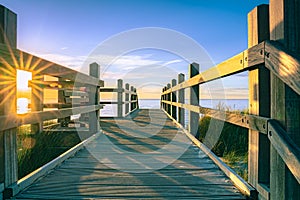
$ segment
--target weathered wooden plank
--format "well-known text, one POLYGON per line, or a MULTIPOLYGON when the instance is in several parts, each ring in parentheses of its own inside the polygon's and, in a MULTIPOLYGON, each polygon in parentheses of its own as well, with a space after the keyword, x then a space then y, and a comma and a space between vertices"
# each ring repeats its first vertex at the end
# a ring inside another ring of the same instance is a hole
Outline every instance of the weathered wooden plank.
MULTIPOLYGON (((94 198, 107 198, 114 199, 134 198, 138 199, 149 198, 163 199, 167 198, 182 199, 218 199, 222 197, 224 199, 245 199, 232 184, 229 180, 209 158, 195 146, 191 145, 183 152, 183 156, 179 156, 174 162, 166 163, 166 167, 151 170, 148 165, 141 165, 144 163, 137 161, 153 152, 152 162, 147 163, 156 165, 160 163, 165 163, 177 153, 178 145, 174 145, 174 149, 163 153, 160 149, 166 146, 159 143, 164 139, 175 142, 191 144, 190 140, 180 131, 175 127, 171 120, 167 119, 161 110, 154 110, 153 114, 160 119, 164 120, 165 123, 158 133, 150 137, 144 138, 136 137, 135 129, 130 132, 121 133, 124 127, 128 129, 133 128, 127 119, 118 120, 114 119, 101 121, 102 130, 105 135, 101 135, 89 144, 89 149, 84 149, 73 157, 67 160, 51 173, 34 183, 15 197, 16 199, 29 198, 73 199, 94 198), (107 159, 100 160, 92 156, 90 147, 95 149, 95 154, 105 156, 105 154, 107 159), (151 148, 151 146, 157 146, 159 149, 142 153, 143 147, 151 148), (136 153, 131 155, 125 155, 133 152, 127 152, 126 147, 131 148, 135 148, 136 153), (145 167, 146 171, 141 171, 141 169, 133 170, 136 164, 141 164, 140 167, 145 167), (112 145, 104 143, 104 138, 111 138, 112 145), (111 168, 121 166, 123 170, 118 170, 111 168), (116 148, 112 148, 120 143, 124 143, 116 148), (177 136, 173 131, 179 132, 177 136), (123 160, 117 159, 121 157, 123 160)), ((147 110, 140 110, 137 116, 132 120, 138 124, 143 125, 152 123, 147 110)))
POLYGON ((88 93, 83 91, 73 90, 64 90, 64 95, 65 97, 76 96, 84 97, 88 97, 88 93))
POLYGON ((1 131, 27 124, 32 124, 48 120, 62 118, 67 117, 73 115, 90 112, 97 110, 98 110, 103 106, 99 105, 93 105, 89 106, 85 106, 70 108, 68 108, 57 110, 48 111, 34 112, 23 115, 17 115, 19 116, 13 115, 6 115, 0 116, 0 131, 1 131))
POLYGON ((0 27, 1 25, 0 34, 0 42, 1 44, 5 44, 15 48, 17 44, 17 15, 13 12, 7 8, 1 5, 0 6, 0 14, 1 12, 0 21, 0 27))
MULTIPOLYGON (((248 180, 256 189, 260 183, 269 184, 270 164, 270 143, 266 135, 254 130, 249 129, 248 167, 248 180)), ((270 73, 268 69, 266 69, 264 65, 260 65, 258 68, 250 69, 249 72, 249 114, 267 117, 270 117, 270 73)), ((269 40, 269 5, 260 5, 252 10, 248 15, 248 49, 260 43, 265 40, 269 40)), ((249 62, 255 62, 257 57, 252 54, 248 54, 245 58, 245 66, 249 62)), ((266 191, 262 192, 260 189, 260 197, 264 199, 269 199, 269 193, 266 191)), ((262 52, 251 52, 264 58, 264 50, 259 50, 262 52)), ((266 124, 262 124, 266 127, 266 124)), ((262 49, 264 49, 263 45, 262 49)))
POLYGON ((78 98, 74 97, 76 98, 71 97, 73 98, 66 97, 65 99, 65 103, 68 104, 76 104, 74 105, 78 104, 82 104, 87 103, 89 102, 89 98, 78 98))
POLYGON ((121 92, 123 89, 123 80, 121 79, 119 79, 117 83, 119 93, 118 91, 117 96, 117 103, 118 101, 117 108, 117 115, 118 117, 122 117, 123 115, 123 92, 121 92))
MULTIPOLYGON (((99 130, 99 119, 100 115, 99 108, 91 112, 89 112, 88 117, 89 131, 92 133, 97 133, 99 130)), ((89 86, 89 96, 88 100, 89 100, 88 104, 90 105, 94 105, 98 107, 99 107, 100 95, 100 86, 89 86)), ((90 76, 95 78, 98 79, 100 78, 100 67, 98 64, 94 62, 89 65, 89 74, 90 76)))
MULTIPOLYGON (((240 191, 248 196, 253 199, 257 199, 257 191, 237 174, 230 168, 219 158, 204 144, 200 142, 197 138, 188 131, 177 122, 173 120, 184 132, 194 144, 198 147, 223 171, 227 177, 229 177, 236 187, 238 187, 240 191)), ((172 117, 170 116, 166 113, 167 114, 170 119, 172 117)))
MULTIPOLYGON (((178 110, 178 121, 184 128, 185 126, 185 112, 183 108, 179 107, 178 110)), ((184 89, 182 89, 178 91, 178 103, 184 104, 185 102, 185 93, 184 89)), ((182 74, 178 74, 178 82, 180 85, 180 83, 184 82, 184 74, 180 73, 182 74)))
MULTIPOLYGON (((173 119, 177 119, 177 107, 172 105, 171 108, 171 114, 173 118, 173 119)), ((172 92, 171 97, 171 101, 173 102, 177 102, 177 99, 176 92, 172 92)), ((174 87, 177 83, 178 82, 174 79, 172 79, 171 84, 172 87, 174 87)))
MULTIPOLYGON (((5 188, 12 184, 16 182, 18 178, 18 171, 17 148, 17 132, 16 128, 12 128, 0 132, 0 145, 0 157, 1 155, 0 164, 0 168, 2 172, 0 178, 0 183, 2 187, 3 182, 5 188)), ((2 65, 0 68, 0 83, 8 83, 5 85, 0 85, 0 115, 16 115, 17 110, 16 106, 17 104, 16 97, 17 99, 16 82, 16 68, 11 67, 7 65, 2 65)), ((11 11, 7 8, 1 5, 0 8, 0 40, 1 46, 8 46, 11 48, 16 48, 17 40, 17 18, 16 14, 11 11)), ((1 53, 0 61, 3 59, 1 53)), ((1 192, 2 194, 3 188, 2 188, 1 192)), ((4 118, 4 123, 6 120, 4 118)))
POLYGON ((102 105, 109 104, 119 104, 119 102, 115 101, 101 101, 100 104, 104 104, 102 105))
MULTIPOLYGON (((198 112, 194 112, 191 110, 189 110, 188 127, 189 132, 198 138, 199 138, 198 128, 199 126, 199 114, 198 112)), ((197 84, 191 87, 190 86, 189 103, 190 105, 194 105, 198 106, 199 105, 200 91, 199 84, 197 84)), ((198 75, 199 73, 199 64, 195 63, 193 63, 189 65, 189 70, 188 68, 189 74, 189 78, 192 78, 198 75)))
POLYGON ((99 132, 98 134, 94 134, 94 135, 78 144, 48 163, 37 169, 31 173, 27 175, 21 179, 17 181, 17 183, 7 188, 8 196, 14 196, 32 184, 37 180, 43 176, 49 173, 49 171, 53 169, 72 156, 76 153, 86 145, 99 136, 99 132))
MULTIPOLYGON (((60 81, 45 81, 39 80, 41 81, 33 80, 29 81, 28 84, 29 87, 34 87, 36 86, 45 89, 53 89, 62 90, 69 89, 73 89, 74 85, 74 82, 72 81, 61 81, 65 79, 60 79, 60 81)), ((79 83, 76 83, 76 86, 80 86, 79 83)), ((80 85, 81 86, 85 86, 84 85, 80 85)))
POLYGON ((211 68, 194 77, 189 79, 182 83, 177 85, 174 87, 163 92, 162 94, 166 94, 185 88, 191 87, 195 85, 200 84, 206 83, 220 78, 225 77, 236 74, 241 72, 246 71, 259 65, 265 62, 264 56, 265 58, 264 51, 264 42, 261 43, 246 50, 211 68))
POLYGON ((278 124, 279 123, 271 119, 268 124, 268 136, 270 140, 272 145, 276 150, 283 160, 293 175, 294 175, 298 182, 299 185, 300 183, 300 149, 292 140, 288 135, 284 129, 278 124))
MULTIPOLYGON (((126 91, 129 91, 129 87, 130 87, 128 83, 126 83, 125 86, 125 91, 124 89, 125 97, 125 102, 129 102, 129 93, 126 91)), ((129 108, 130 104, 128 103, 126 103, 125 106, 125 115, 129 113, 129 108)))
POLYGON ((124 92, 123 88, 122 90, 120 90, 117 88, 100 88, 100 92, 124 92))
MULTIPOLYGON (((177 103, 173 103, 175 106, 190 110, 194 112, 200 113, 216 119, 217 119, 243 127, 258 131, 262 133, 267 134, 267 123, 269 119, 269 118, 262 117, 254 115, 241 114, 237 113, 219 110, 197 106, 186 104, 177 103)), ((171 104, 171 102, 167 101, 162 101, 167 104, 171 104)))
MULTIPOLYGON (((300 147, 300 114, 299 69, 300 37, 300 2, 293 0, 270 0, 270 39, 275 41, 289 51, 282 52, 282 49, 274 43, 266 43, 266 66, 270 66, 270 68, 274 68, 275 72, 271 74, 271 118, 277 120, 286 131, 290 138, 300 147), (272 51, 268 52, 270 47, 272 51), (297 56, 293 56, 295 52, 297 56), (272 44, 272 47, 268 44, 272 44)), ((273 145, 271 148, 271 160, 270 199, 300 199, 300 185, 291 173, 274 147, 273 145)))
POLYGON ((104 82, 96 78, 91 77, 87 75, 71 69, 41 58, 35 56, 20 50, 11 48, 11 52, 6 45, 0 44, 0 53, 2 56, 0 63, 9 65, 14 66, 18 69, 21 69, 31 71, 35 73, 57 77, 65 78, 65 79, 73 81, 77 83, 83 83, 89 85, 104 86, 104 82), (22 68, 19 64, 21 59, 26 62, 29 61, 30 63, 29 68, 22 68), (17 67, 15 65, 14 58, 17 62, 17 67))
POLYGON ((265 50, 267 55, 266 57, 265 64, 268 69, 279 78, 299 95, 300 95, 300 59, 298 54, 291 52, 290 52, 279 43, 275 41, 266 41, 265 46, 265 50))

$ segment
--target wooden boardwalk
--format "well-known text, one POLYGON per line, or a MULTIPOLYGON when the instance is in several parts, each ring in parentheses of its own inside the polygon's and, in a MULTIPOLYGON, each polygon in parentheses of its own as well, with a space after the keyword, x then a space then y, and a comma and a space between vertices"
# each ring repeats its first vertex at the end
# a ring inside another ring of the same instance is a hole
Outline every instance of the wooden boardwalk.
POLYGON ((17 195, 15 199, 96 199, 100 198, 109 199, 202 199, 245 199, 245 197, 235 188, 231 182, 205 154, 195 146, 191 142, 180 129, 176 128, 175 124, 160 110, 140 110, 134 120, 126 119, 114 120, 116 119, 105 119, 101 120, 101 126, 103 133, 75 155, 64 162, 48 174, 17 195))

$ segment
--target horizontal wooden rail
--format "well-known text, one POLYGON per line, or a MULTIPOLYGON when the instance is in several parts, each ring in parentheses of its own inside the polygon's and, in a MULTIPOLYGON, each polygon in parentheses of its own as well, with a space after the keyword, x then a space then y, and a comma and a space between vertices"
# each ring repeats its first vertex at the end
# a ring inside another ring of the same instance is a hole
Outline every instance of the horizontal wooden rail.
POLYGON ((300 60, 299 55, 289 51, 285 48, 281 46, 278 42, 272 41, 266 41, 265 46, 265 55, 266 53, 265 61, 265 66, 273 73, 278 77, 286 84, 291 88, 297 93, 300 95, 300 60))
POLYGON ((253 115, 243 114, 226 111, 219 110, 192 105, 162 100, 164 101, 161 102, 172 105, 189 110, 193 112, 206 115, 215 119, 221 120, 230 123, 246 128, 258 131, 262 133, 267 134, 267 125, 269 118, 266 118, 258 116, 253 115))
POLYGON ((245 71, 249 70, 251 68, 264 63, 264 42, 259 44, 221 63, 183 82, 163 92, 162 94, 167 94, 178 90, 205 83, 224 77, 239 73, 245 71))
POLYGON ((286 84, 290 87, 297 93, 300 95, 300 60, 299 55, 297 55, 292 52, 290 52, 283 47, 277 42, 273 41, 265 41, 255 46, 250 48, 235 56, 205 71, 200 74, 193 77, 161 93, 164 95, 182 89, 188 88, 196 85, 205 83, 228 76, 242 72, 256 67, 263 64, 273 73, 277 76, 286 84))
POLYGON ((123 92, 127 94, 136 95, 137 93, 133 91, 127 90, 123 88, 122 89, 114 88, 102 88, 104 87, 100 88, 100 92, 123 92))
POLYGON ((231 112, 227 111, 227 112, 219 110, 186 104, 174 102, 166 101, 164 100, 161 102, 172 105, 192 111, 200 114, 204 114, 215 119, 218 119, 230 123, 266 134, 268 134, 268 139, 269 137, 271 143, 278 152, 288 167, 299 183, 300 183, 300 148, 291 140, 286 131, 282 129, 276 121, 271 119, 253 115, 241 114, 231 112))
POLYGON ((103 106, 99 105, 91 105, 89 106, 85 106, 70 108, 66 108, 57 110, 47 111, 33 112, 23 115, 8 115, 0 116, 0 131, 1 131, 21 126, 21 125, 38 123, 42 123, 43 121, 61 118, 67 117, 73 115, 84 113, 92 112, 98 110, 103 106))
POLYGON ((49 75, 56 77, 63 78, 67 81, 73 81, 76 83, 88 85, 99 86, 105 86, 103 81, 85 74, 63 66, 47 60, 38 57, 23 51, 17 49, 13 49, 6 46, 7 45, 0 44, 0 55, 1 53, 0 63, 6 66, 14 66, 18 69, 26 70, 28 71, 32 71, 37 74, 49 75))
POLYGON ((287 166, 298 182, 300 185, 300 149, 291 139, 286 132, 275 120, 271 120, 268 124, 268 137, 271 143, 277 151, 287 166))

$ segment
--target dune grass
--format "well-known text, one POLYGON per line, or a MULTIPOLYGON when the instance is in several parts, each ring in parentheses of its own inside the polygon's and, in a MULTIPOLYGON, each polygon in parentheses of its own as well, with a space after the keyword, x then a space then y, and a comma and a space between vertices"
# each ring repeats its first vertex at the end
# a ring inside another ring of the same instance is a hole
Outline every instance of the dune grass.
POLYGON ((38 168, 52 160, 61 154, 77 144, 81 141, 77 133, 75 132, 71 132, 66 133, 62 132, 52 132, 50 131, 34 134, 31 133, 30 125, 26 125, 18 128, 18 134, 17 138, 18 148, 18 175, 19 179, 23 177, 38 168))
MULTIPOLYGON (((209 147, 211 147, 213 152, 218 156, 229 166, 239 174, 244 180, 248 181, 248 129, 241 127, 225 122, 219 120, 213 119, 207 116, 205 116, 200 119, 198 132, 199 134, 199 140, 205 144, 209 147), (220 134, 212 133, 216 130, 220 130, 220 134), (215 134, 213 137, 208 134, 215 134)), ((247 113, 247 111, 234 111, 241 113, 247 113)))

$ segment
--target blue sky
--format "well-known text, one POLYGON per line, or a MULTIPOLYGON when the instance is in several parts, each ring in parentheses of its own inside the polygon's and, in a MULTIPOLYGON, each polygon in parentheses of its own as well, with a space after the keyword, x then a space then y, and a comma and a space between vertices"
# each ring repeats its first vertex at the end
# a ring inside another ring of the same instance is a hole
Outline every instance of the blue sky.
MULTIPOLYGON (((247 13, 259 4, 268 3, 268 0, 186 0, 179 1, 163 0, 142 1, 134 0, 123 1, 117 0, 5 0, 0 0, 0 4, 4 5, 18 14, 18 48, 64 65, 80 70, 85 71, 87 67, 82 65, 87 58, 99 44, 117 34, 131 29, 147 27, 158 27, 171 29, 186 35, 202 46, 215 64, 225 60, 247 48, 247 13)), ((131 79, 125 80, 142 88, 142 83, 149 82, 146 90, 144 87, 144 93, 154 93, 143 97, 148 98, 152 96, 156 98, 160 88, 179 73, 187 73, 187 62, 181 61, 179 56, 171 53, 148 49, 130 52, 115 62, 110 69, 109 73, 101 75, 103 79, 107 81, 107 85, 112 85, 118 77, 126 79, 124 76, 133 65, 141 71, 139 67, 147 66, 144 75, 149 74, 149 80, 145 79, 141 82, 131 79), (160 72, 151 72, 149 66, 166 64, 175 72, 165 74, 161 80, 153 80, 153 73, 158 74, 160 72)), ((247 88, 247 82, 246 73, 222 81, 227 98, 246 98, 247 88)), ((223 88, 216 88, 217 91, 223 88)))

